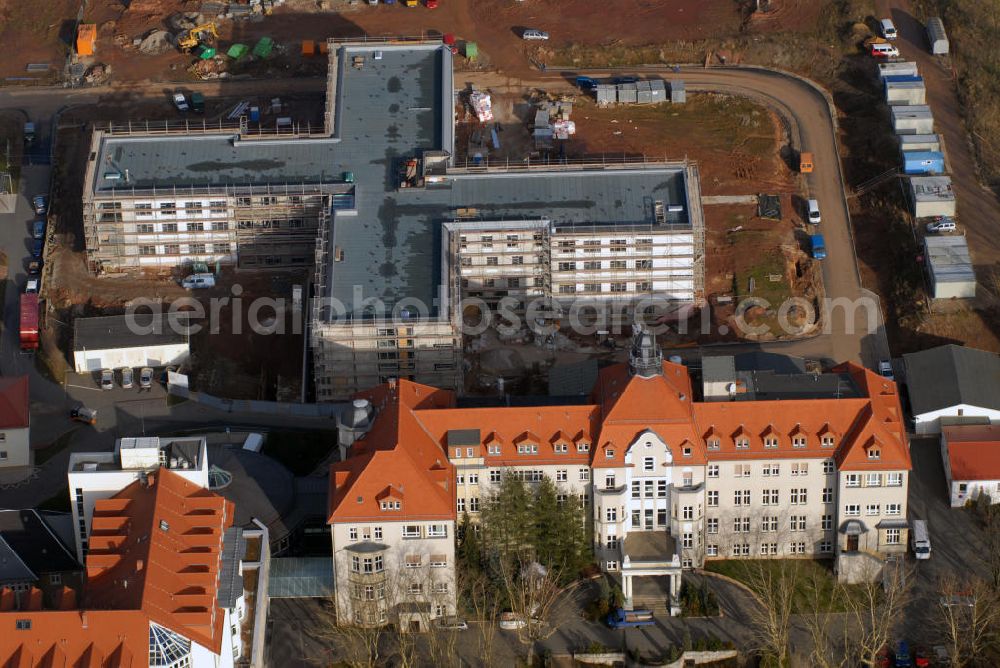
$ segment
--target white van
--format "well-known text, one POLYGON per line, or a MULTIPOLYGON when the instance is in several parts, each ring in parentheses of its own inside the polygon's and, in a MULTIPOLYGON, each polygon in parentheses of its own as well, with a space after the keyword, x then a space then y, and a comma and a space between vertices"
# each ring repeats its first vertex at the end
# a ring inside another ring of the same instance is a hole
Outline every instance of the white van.
POLYGON ((893 57, 898 57, 900 53, 897 47, 889 43, 876 43, 871 45, 871 55, 874 57, 882 57, 886 58, 893 57))
POLYGON ((927 524, 925 520, 913 520, 910 532, 910 537, 911 547, 914 553, 915 558, 923 560, 930 558, 931 552, 931 545, 927 528, 927 524))
POLYGON ((897 39, 897 31, 891 19, 881 19, 879 25, 882 36, 884 38, 891 41, 897 39))
POLYGON ((807 203, 808 219, 811 224, 819 224, 821 221, 821 216, 817 199, 809 199, 807 203))
POLYGON ((215 286, 215 278, 213 274, 207 273, 201 273, 197 274, 193 274, 184 278, 182 281, 181 286, 186 289, 192 289, 211 288, 215 286))

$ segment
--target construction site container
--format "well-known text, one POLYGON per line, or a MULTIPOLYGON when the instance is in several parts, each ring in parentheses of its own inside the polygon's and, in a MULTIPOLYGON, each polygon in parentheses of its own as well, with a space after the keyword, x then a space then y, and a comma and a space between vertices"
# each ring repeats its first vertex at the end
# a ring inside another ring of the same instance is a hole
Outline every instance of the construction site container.
POLYGON ((624 83, 617 85, 617 102, 620 104, 633 104, 637 103, 637 83, 624 83))
POLYGON ((237 60, 245 55, 249 50, 249 46, 242 44, 238 43, 232 45, 227 52, 227 56, 232 59, 237 60))
POLYGON ((605 84, 598 84, 595 89, 596 100, 599 105, 603 105, 614 104, 617 100, 617 94, 615 85, 605 84))
POLYGON ((926 90, 923 80, 919 77, 904 77, 908 80, 891 81, 886 79, 884 85, 886 102, 891 105, 921 105, 926 103, 926 90))
POLYGON ((684 81, 675 80, 670 83, 671 102, 677 104, 681 104, 686 102, 686 90, 684 81))
POLYGON ((928 134, 934 132, 934 118, 928 105, 893 105, 890 110, 894 132, 898 134, 928 134))
POLYGON ((906 151, 941 151, 941 144, 938 134, 914 134, 912 135, 898 135, 901 150, 906 151))
POLYGON ((965 235, 929 235, 924 238, 924 246, 931 296, 936 299, 965 298, 974 298, 976 291, 976 279, 965 235))
POLYGON ((271 54, 274 44, 273 39, 265 36, 260 39, 253 48, 252 55, 257 58, 261 59, 265 59, 271 54))
POLYGON ((903 170, 905 174, 917 175, 922 174, 941 174, 945 172, 944 156, 941 152, 925 151, 902 151, 903 170))
POLYGON ((76 51, 79 56, 91 56, 95 54, 96 47, 97 29, 96 24, 80 24, 78 28, 76 44, 76 51))
POLYGON ((938 17, 931 17, 927 23, 927 36, 930 48, 930 52, 935 55, 945 55, 949 53, 950 48, 949 41, 944 26, 943 21, 938 17))
POLYGON ((650 104, 652 101, 652 97, 650 85, 649 81, 638 81, 636 85, 637 103, 642 104, 650 104))
POLYGON ((924 218, 938 216, 956 216, 956 200, 950 176, 915 176, 910 178, 909 192, 913 216, 917 218, 924 218))
POLYGON ((889 76, 902 75, 907 75, 916 76, 919 74, 916 62, 881 62, 877 64, 879 77, 883 79, 889 76))
POLYGON ((465 57, 470 60, 476 60, 478 57, 478 47, 476 42, 466 42, 464 49, 465 57))
POLYGON ((667 100, 665 82, 662 80, 652 80, 648 83, 650 84, 651 98, 651 102, 655 104, 664 102, 667 100))
POLYGON ((302 40, 301 52, 302 56, 307 57, 311 57, 315 55, 316 51, 316 44, 314 40, 302 40))
POLYGON ((197 55, 199 59, 204 60, 208 60, 215 57, 217 53, 216 48, 205 45, 200 45, 197 50, 197 55))

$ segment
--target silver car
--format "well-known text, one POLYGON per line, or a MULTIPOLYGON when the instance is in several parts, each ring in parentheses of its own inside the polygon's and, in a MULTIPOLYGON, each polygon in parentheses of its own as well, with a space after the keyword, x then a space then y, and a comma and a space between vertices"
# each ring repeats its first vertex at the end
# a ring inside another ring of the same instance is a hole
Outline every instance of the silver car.
POLYGON ((143 367, 140 372, 140 388, 145 389, 149 389, 151 388, 154 370, 150 367, 143 367))
POLYGON ((100 386, 102 390, 114 390, 114 374, 112 369, 102 369, 100 373, 100 386))
POLYGON ((548 40, 550 35, 546 32, 534 29, 525 29, 522 34, 522 39, 527 40, 548 40))
POLYGON ((121 377, 121 387, 125 389, 129 389, 133 387, 133 369, 130 367, 124 367, 120 369, 121 377))

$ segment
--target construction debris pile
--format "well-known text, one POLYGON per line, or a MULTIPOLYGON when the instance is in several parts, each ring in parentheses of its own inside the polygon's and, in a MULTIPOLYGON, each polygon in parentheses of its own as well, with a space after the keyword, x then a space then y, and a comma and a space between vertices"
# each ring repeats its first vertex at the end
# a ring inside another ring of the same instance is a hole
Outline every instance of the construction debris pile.
POLYGON ((470 103, 479 121, 482 123, 492 122, 494 118, 492 111, 492 104, 490 95, 479 91, 473 91, 469 97, 470 103))
POLYGON ((239 2, 228 2, 216 0, 201 2, 200 12, 207 16, 212 16, 220 20, 229 19, 243 19, 271 14, 273 8, 284 4, 284 0, 254 0, 239 2))
POLYGON ((576 133, 576 125, 570 118, 573 107, 571 100, 562 98, 557 100, 543 100, 538 102, 532 129, 536 149, 551 149, 553 140, 567 140, 572 135, 576 133))

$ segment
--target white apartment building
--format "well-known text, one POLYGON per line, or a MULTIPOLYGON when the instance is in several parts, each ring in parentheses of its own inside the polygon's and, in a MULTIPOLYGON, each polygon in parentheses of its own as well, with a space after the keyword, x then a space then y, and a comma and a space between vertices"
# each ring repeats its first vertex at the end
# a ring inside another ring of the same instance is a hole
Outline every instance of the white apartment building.
MULTIPOLYGON (((651 334, 637 331, 629 364, 602 369, 590 402, 581 405, 459 408, 453 393, 405 381, 388 383, 358 396, 351 438, 361 437, 347 448, 347 459, 332 466, 330 522, 336 551, 344 546, 344 531, 390 522, 399 511, 405 523, 452 523, 464 512, 475 520, 491 490, 510 471, 529 483, 549 476, 560 494, 583 497, 593 521, 595 558, 603 569, 621 579, 627 605, 645 604, 637 579, 665 578, 671 602, 678 596, 683 570, 702 566, 706 560, 729 558, 832 558, 841 579, 873 578, 885 556, 906 551, 909 452, 895 383, 851 363, 839 366, 835 398, 699 402, 685 367, 664 361, 651 334), (398 498, 401 504, 382 507, 379 498, 398 498)), ((383 569, 405 561, 406 544, 384 527, 377 543, 383 569)), ((351 583, 339 556, 336 575, 338 587, 351 583)))
POLYGON ((67 474, 75 533, 77 559, 84 564, 89 544, 89 535, 92 525, 94 504, 99 500, 110 498, 130 484, 163 467, 201 488, 208 488, 209 484, 206 440, 199 437, 185 438, 129 437, 116 440, 115 452, 71 453, 67 474))

